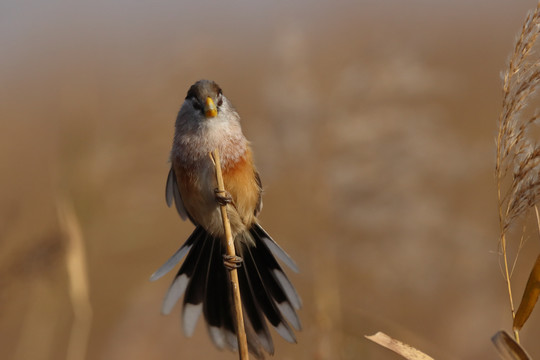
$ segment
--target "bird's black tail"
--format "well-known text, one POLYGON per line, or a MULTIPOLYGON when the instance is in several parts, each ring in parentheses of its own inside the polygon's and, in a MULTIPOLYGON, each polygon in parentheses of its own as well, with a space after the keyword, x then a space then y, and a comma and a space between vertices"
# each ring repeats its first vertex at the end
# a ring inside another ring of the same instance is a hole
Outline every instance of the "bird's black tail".
MULTIPOLYGON (((259 358, 263 357, 261 348, 270 354, 274 353, 274 346, 267 324, 267 320, 283 338, 290 342, 297 342, 292 328, 300 331, 301 325, 296 312, 301 306, 301 301, 296 291, 277 261, 276 257, 294 271, 298 271, 296 264, 257 223, 250 230, 238 235, 235 240, 236 251, 243 261, 238 273, 249 350, 259 358)), ((185 255, 186 257, 164 299, 162 310, 164 314, 169 314, 177 301, 184 295, 182 317, 183 328, 186 335, 191 336, 201 312, 204 314, 210 336, 218 348, 226 348, 237 349, 237 343, 233 301, 228 271, 223 263, 225 247, 221 240, 207 233, 201 226, 197 226, 193 233, 177 252, 159 269, 152 275, 151 280, 156 280, 172 269, 185 255)))

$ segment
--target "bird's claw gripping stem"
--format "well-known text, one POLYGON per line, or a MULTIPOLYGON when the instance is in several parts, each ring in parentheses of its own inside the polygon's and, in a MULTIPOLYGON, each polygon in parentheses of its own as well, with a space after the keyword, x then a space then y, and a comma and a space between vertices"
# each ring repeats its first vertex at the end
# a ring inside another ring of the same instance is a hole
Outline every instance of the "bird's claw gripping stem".
POLYGON ((214 191, 216 200, 219 205, 224 206, 232 203, 233 201, 232 197, 229 192, 225 190, 221 191, 220 190, 216 188, 214 191))
POLYGON ((240 268, 243 261, 243 258, 239 256, 233 255, 235 256, 231 255, 224 254, 223 257, 225 267, 229 270, 237 269, 240 268))

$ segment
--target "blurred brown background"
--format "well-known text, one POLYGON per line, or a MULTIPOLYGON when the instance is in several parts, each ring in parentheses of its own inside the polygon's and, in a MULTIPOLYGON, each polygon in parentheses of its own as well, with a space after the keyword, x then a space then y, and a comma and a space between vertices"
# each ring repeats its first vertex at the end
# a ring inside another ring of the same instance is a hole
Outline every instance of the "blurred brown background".
MULTIPOLYGON (((297 261, 302 273, 290 275, 305 302, 300 314, 304 327, 295 346, 276 338, 276 359, 394 359, 398 357, 363 338, 381 330, 425 351, 437 359, 497 359, 490 337, 499 329, 510 329, 509 304, 497 254, 498 231, 494 169, 494 142, 501 99, 500 75, 527 10, 537 5, 533 0, 461 1, 337 1, 215 2, 154 1, 4 1, 0 2, 0 347, 3 359, 236 359, 236 355, 214 349, 201 322, 190 340, 180 330, 179 306, 171 316, 160 316, 160 305, 173 274, 153 284, 148 276, 169 257, 194 229, 164 203, 164 188, 175 117, 189 86, 201 77, 217 80, 242 116, 245 134, 252 141, 265 190, 262 224, 297 261), (84 358, 84 339, 68 352, 79 323, 70 296, 70 236, 59 223, 58 205, 73 206, 85 247, 75 259, 75 268, 87 269, 91 326, 84 358)), ((532 229, 513 276, 517 302, 539 247, 538 235, 532 229)), ((540 313, 537 309, 522 331, 522 341, 533 357, 540 358, 540 313)))

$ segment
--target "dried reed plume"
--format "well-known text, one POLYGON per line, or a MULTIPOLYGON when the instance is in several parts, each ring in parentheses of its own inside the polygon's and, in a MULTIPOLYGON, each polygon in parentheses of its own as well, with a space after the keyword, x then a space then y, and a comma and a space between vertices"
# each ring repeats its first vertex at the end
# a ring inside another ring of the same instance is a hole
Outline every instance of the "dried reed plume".
MULTIPOLYGON (((512 318, 516 317, 511 287, 506 235, 508 229, 515 221, 537 205, 540 199, 540 144, 531 140, 530 132, 532 125, 540 116, 539 112, 535 111, 533 115, 526 115, 524 111, 527 107, 528 102, 540 83, 540 60, 535 57, 533 49, 540 31, 540 1, 535 10, 528 13, 506 70, 503 75, 503 99, 502 110, 499 118, 497 142, 496 174, 498 194, 500 233, 500 244, 504 265, 504 274, 508 289, 512 318)), ((519 343, 518 330, 514 329, 514 334, 519 343)))

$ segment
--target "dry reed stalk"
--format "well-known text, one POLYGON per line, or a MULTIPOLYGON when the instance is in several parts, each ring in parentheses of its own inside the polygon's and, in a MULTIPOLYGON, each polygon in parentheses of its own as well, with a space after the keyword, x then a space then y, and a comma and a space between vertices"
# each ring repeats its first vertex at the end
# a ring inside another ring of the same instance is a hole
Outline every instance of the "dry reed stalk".
POLYGON ((494 344, 500 356, 504 360, 531 360, 531 358, 524 349, 505 332, 503 331, 498 331, 491 339, 492 343, 494 344))
MULTIPOLYGON (((511 273, 509 269, 507 233, 507 229, 540 201, 540 145, 532 142, 528 134, 532 124, 540 117, 538 112, 531 116, 524 116, 523 112, 532 94, 536 91, 540 81, 540 60, 531 58, 533 54, 532 50, 540 33, 540 1, 535 10, 528 13, 507 68, 503 75, 503 99, 502 108, 499 118, 497 142, 496 174, 498 197, 500 236, 500 246, 503 260, 504 272, 510 303, 512 318, 515 319, 515 309, 513 299, 511 281, 511 273)), ((519 331, 514 328, 514 336, 519 344, 519 331)))
POLYGON ((400 355, 406 359, 411 360, 434 360, 433 358, 411 346, 400 341, 392 338, 384 333, 378 331, 376 334, 369 336, 364 336, 368 339, 400 355))
POLYGON ((74 314, 74 318, 66 355, 66 360, 82 360, 86 358, 87 347, 90 334, 92 319, 92 309, 89 297, 89 286, 86 262, 86 255, 83 237, 79 222, 71 204, 66 200, 57 198, 57 209, 61 228, 67 239, 66 264, 69 280, 69 292, 74 314))
POLYGON ((342 314, 341 299, 340 295, 338 266, 339 260, 337 256, 336 242, 329 242, 323 247, 314 247, 311 258, 314 268, 322 268, 326 270, 318 275, 313 283, 313 302, 316 308, 315 317, 315 322, 317 330, 317 340, 313 348, 316 355, 315 358, 324 359, 329 359, 338 356, 343 348, 340 343, 342 335, 342 314))
POLYGON ((540 295, 540 254, 536 260, 526 285, 520 306, 519 306, 514 319, 513 326, 514 329, 520 330, 527 320, 532 312, 535 306, 540 295))
MULTIPOLYGON (((233 298, 236 318, 237 336, 240 360, 248 360, 249 358, 247 339, 244 324, 241 299, 237 269, 234 268, 229 271, 230 275, 233 292, 233 298)), ((227 205, 220 205, 221 214, 225 232, 226 244, 226 254, 235 258, 236 254, 234 244, 234 240, 232 236, 230 224, 227 213, 227 205)), ((218 149, 216 149, 210 155, 215 167, 216 179, 219 193, 224 193, 225 191, 218 149)))

